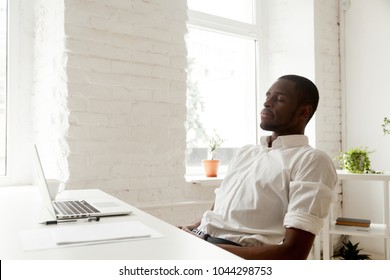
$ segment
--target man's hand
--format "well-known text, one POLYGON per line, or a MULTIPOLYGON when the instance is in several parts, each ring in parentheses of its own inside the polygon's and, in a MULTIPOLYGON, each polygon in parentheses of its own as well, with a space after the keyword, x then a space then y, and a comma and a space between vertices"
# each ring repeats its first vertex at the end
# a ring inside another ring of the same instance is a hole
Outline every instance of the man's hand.
POLYGON ((203 239, 204 235, 203 234, 201 235, 197 234, 197 233, 193 231, 192 230, 197 227, 192 228, 192 229, 187 226, 178 226, 178 228, 195 236, 199 238, 203 239))

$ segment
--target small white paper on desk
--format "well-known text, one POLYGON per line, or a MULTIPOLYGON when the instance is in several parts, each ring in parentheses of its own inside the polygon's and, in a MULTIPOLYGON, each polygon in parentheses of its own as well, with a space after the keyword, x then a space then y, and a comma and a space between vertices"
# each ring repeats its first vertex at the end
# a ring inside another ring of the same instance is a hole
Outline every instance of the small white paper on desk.
POLYGON ((122 240, 127 239, 144 238, 151 237, 151 230, 143 224, 137 221, 132 222, 112 223, 100 223, 98 222, 82 225, 75 227, 57 227, 54 231, 54 238, 57 245, 65 245, 78 243, 110 241, 122 240))
POLYGON ((70 225, 67 224, 51 225, 44 228, 21 232, 21 236, 24 250, 26 251, 73 246, 102 243, 115 242, 120 242, 132 240, 137 240, 162 237, 160 233, 138 221, 129 221, 125 222, 103 223, 99 222, 87 223, 82 222, 70 225))

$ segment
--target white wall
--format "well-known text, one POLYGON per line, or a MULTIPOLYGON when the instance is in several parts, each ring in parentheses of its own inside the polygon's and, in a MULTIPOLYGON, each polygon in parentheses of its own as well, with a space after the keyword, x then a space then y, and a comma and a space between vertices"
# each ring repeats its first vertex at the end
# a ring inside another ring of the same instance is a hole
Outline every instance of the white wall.
MULTIPOLYGON (((383 135, 381 125, 385 116, 390 117, 390 85, 389 81, 390 67, 390 0, 375 0, 371 1, 359 0, 351 0, 349 9, 345 11, 345 117, 343 125, 345 130, 345 136, 343 140, 344 148, 359 146, 366 146, 375 151, 371 156, 372 168, 376 170, 385 170, 390 171, 390 137, 383 135)), ((344 186, 344 205, 345 215, 369 218, 374 222, 382 222, 382 201, 381 184, 361 184, 354 182, 344 186)), ((379 253, 383 251, 383 243, 370 239, 354 238, 361 243, 363 248, 372 250, 379 253)))
POLYGON ((314 56, 314 0, 308 0, 288 1, 282 0, 266 0, 261 2, 262 32, 264 40, 261 43, 263 52, 262 57, 265 63, 260 65, 267 67, 263 74, 263 79, 265 90, 268 90, 269 86, 279 77, 286 74, 293 74, 302 75, 314 80, 314 69, 315 65, 314 56))
POLYGON ((346 73, 345 77, 346 109, 346 142, 348 146, 368 146, 377 151, 372 156, 372 165, 374 169, 390 170, 390 160, 383 155, 390 156, 389 137, 384 137, 382 132, 381 125, 385 116, 390 117, 390 88, 389 77, 390 57, 389 53, 390 45, 390 1, 384 0, 365 1, 361 0, 351 0, 350 8, 345 13, 345 65, 346 73))

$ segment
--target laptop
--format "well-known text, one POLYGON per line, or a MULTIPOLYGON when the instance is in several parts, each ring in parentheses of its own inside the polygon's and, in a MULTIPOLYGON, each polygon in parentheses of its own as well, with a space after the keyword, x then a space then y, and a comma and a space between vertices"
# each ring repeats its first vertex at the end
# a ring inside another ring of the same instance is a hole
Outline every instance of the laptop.
POLYGON ((34 144, 34 170, 35 178, 34 182, 39 188, 43 201, 54 219, 59 220, 85 218, 92 217, 113 216, 130 214, 132 211, 130 206, 119 200, 107 200, 87 198, 80 200, 52 200, 40 158, 37 146, 34 144))

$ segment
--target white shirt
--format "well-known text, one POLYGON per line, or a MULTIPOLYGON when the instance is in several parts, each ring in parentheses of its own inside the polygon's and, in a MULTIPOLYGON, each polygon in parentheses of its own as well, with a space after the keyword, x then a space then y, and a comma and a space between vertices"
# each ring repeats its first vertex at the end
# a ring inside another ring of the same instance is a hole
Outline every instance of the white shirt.
POLYGON ((285 227, 293 227, 307 231, 316 235, 320 232, 334 196, 334 188, 337 181, 337 175, 331 159, 323 152, 309 146, 307 136, 301 135, 279 136, 272 144, 272 148, 268 148, 267 137, 261 137, 261 145, 252 146, 246 146, 240 149, 231 163, 227 174, 220 187, 216 191, 215 205, 213 211, 206 211, 203 215, 199 229, 215 237, 225 238, 245 246, 281 243, 284 237, 285 227))

